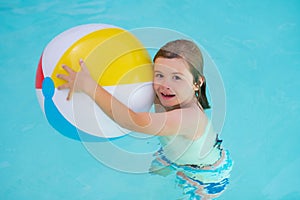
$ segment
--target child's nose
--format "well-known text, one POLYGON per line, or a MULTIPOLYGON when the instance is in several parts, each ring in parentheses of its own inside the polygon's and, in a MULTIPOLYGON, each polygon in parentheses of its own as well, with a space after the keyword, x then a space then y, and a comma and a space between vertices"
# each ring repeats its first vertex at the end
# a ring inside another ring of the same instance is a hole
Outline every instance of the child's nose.
POLYGON ((166 79, 163 81, 162 81, 161 85, 165 88, 170 89, 170 84, 168 80, 166 79))

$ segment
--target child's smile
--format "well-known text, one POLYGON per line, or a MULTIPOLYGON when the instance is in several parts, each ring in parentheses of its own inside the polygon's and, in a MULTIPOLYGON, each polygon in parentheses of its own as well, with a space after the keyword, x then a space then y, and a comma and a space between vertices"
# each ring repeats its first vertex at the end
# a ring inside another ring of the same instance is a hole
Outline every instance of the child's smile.
POLYGON ((173 59, 161 58, 157 58, 155 62, 154 69, 154 89, 161 103, 165 107, 171 107, 180 105, 181 107, 190 103, 195 96, 195 92, 193 89, 193 77, 188 68, 188 64, 184 60, 175 58, 173 59))

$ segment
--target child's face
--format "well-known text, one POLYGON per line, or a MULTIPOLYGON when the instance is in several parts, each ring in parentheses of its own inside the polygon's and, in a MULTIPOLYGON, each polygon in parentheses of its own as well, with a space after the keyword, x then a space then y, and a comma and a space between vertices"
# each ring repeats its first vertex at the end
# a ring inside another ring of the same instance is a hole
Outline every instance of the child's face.
POLYGON ((179 105, 183 107, 188 105, 194 101, 192 101, 195 96, 195 91, 193 85, 193 77, 190 71, 189 72, 189 67, 187 63, 182 59, 178 58, 174 58, 170 59, 160 57, 155 60, 154 67, 154 83, 153 87, 161 103, 165 107, 171 107, 179 105))

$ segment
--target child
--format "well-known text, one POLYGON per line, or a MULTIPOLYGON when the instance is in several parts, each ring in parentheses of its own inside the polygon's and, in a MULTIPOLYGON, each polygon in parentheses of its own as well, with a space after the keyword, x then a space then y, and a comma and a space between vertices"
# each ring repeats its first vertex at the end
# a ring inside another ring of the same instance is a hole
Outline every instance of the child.
POLYGON ((162 147, 156 154, 156 159, 153 161, 151 171, 154 173, 164 174, 167 169, 173 169, 177 171, 177 178, 185 193, 190 195, 190 199, 209 199, 218 197, 224 191, 227 184, 232 165, 232 161, 229 157, 229 152, 221 147, 221 143, 213 129, 211 123, 203 110, 210 107, 206 97, 206 82, 203 73, 203 59, 199 48, 192 41, 184 40, 176 40, 168 43, 161 48, 154 57, 154 69, 153 88, 156 94, 155 103, 155 113, 150 113, 146 112, 140 113, 134 112, 107 92, 92 79, 84 62, 80 60, 81 71, 75 72, 67 66, 63 65, 63 67, 68 73, 68 75, 59 74, 56 76, 68 82, 59 87, 59 89, 69 89, 68 100, 70 99, 74 91, 83 92, 90 96, 104 112, 121 126, 132 131, 161 136, 160 140, 162 147))

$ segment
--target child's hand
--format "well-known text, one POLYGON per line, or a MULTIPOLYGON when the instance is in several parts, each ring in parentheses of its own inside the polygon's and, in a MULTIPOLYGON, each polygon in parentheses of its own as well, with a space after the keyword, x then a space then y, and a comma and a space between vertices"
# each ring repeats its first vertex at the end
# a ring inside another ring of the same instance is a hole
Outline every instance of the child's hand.
POLYGON ((68 82, 58 87, 59 90, 65 89, 69 89, 70 90, 67 97, 67 100, 70 100, 72 96, 73 92, 83 92, 89 95, 93 95, 94 90, 95 91, 97 84, 93 79, 90 74, 87 67, 82 59, 81 58, 79 62, 82 69, 78 72, 76 72, 69 67, 65 65, 62 66, 64 70, 68 72, 68 75, 60 74, 57 75, 57 77, 68 82))

